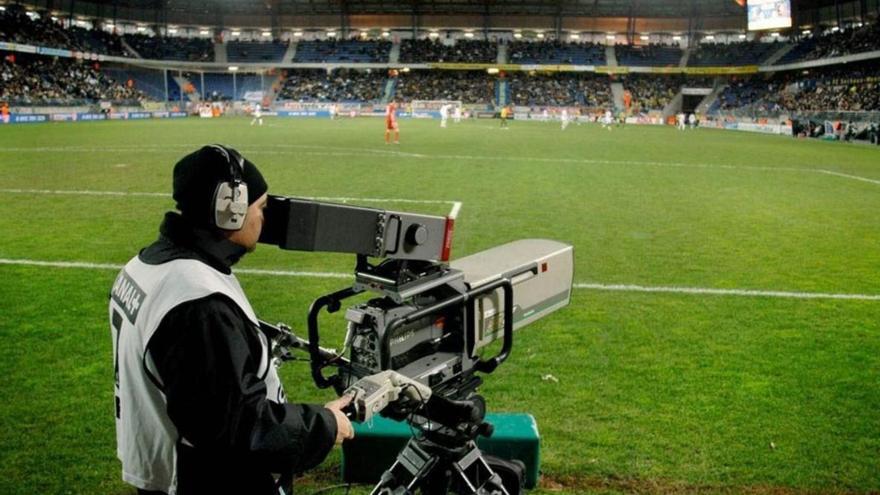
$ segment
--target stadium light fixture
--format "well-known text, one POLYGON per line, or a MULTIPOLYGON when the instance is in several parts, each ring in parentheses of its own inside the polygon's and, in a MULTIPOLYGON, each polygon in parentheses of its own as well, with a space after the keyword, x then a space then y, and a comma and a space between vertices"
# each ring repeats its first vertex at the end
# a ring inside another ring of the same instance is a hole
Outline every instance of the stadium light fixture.
POLYGON ((520 39, 522 38, 522 34, 518 32, 517 32, 513 34, 513 37, 516 39, 520 39))
POLYGON ((295 31, 293 34, 294 37, 301 37, 303 36, 303 32, 301 31, 295 31))
POLYGON ((239 69, 239 67, 237 66, 229 66, 228 69, 229 72, 237 72, 239 69))
POLYGON ((464 35, 467 38, 472 38, 474 37, 474 33, 472 32, 465 32, 464 35))

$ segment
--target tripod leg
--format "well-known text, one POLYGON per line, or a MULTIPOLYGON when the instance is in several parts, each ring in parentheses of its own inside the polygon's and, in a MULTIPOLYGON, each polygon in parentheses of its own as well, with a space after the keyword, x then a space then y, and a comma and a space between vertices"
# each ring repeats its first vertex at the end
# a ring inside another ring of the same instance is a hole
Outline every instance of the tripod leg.
POLYGON ((500 476, 493 471, 475 444, 471 443, 472 448, 452 465, 460 483, 458 492, 462 495, 509 495, 503 484, 500 476))
POLYGON ((420 482, 423 481, 438 461, 437 457, 426 452, 418 446, 414 439, 410 439, 404 449, 399 453, 395 462, 389 469, 385 471, 370 495, 410 495, 420 482))

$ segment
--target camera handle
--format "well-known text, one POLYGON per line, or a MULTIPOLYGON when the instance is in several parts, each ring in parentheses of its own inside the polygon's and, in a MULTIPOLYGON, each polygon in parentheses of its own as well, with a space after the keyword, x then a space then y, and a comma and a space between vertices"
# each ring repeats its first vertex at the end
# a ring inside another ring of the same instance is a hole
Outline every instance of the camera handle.
MULTIPOLYGON (((501 278, 477 289, 445 299, 433 305, 423 308, 391 321, 387 326, 380 343, 382 351, 381 356, 381 370, 387 370, 391 367, 389 362, 391 339, 399 327, 438 312, 446 308, 464 303, 472 302, 475 298, 494 291, 501 287, 504 293, 504 328, 502 349, 499 354, 488 360, 481 360, 475 364, 475 369, 482 372, 490 373, 509 357, 513 342, 513 290, 511 281, 507 278, 501 278)), ((468 321, 466 325, 472 325, 473 321, 468 321)))
POLYGON ((319 344, 319 338, 318 317, 322 309, 326 308, 328 313, 336 313, 341 307, 341 301, 363 291, 350 287, 321 297, 313 302, 310 308, 308 316, 308 322, 309 348, 312 377, 314 381, 319 388, 328 388, 336 382, 332 379, 326 378, 323 374, 323 370, 329 363, 322 353, 319 344))

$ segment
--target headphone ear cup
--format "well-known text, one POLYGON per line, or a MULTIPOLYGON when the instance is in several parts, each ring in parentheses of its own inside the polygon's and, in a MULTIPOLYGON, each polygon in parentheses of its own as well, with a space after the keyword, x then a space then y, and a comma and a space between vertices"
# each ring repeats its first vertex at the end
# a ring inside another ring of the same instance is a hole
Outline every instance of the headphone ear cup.
POLYGON ((217 227, 224 230, 235 231, 239 230, 244 226, 248 208, 248 190, 246 184, 240 184, 236 185, 230 182, 220 182, 215 190, 214 203, 214 220, 217 227))

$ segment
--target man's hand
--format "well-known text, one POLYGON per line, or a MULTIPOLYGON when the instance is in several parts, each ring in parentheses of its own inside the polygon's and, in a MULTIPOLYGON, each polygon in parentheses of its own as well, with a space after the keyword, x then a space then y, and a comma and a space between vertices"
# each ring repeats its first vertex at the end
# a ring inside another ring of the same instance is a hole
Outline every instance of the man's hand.
POLYGON ((336 419, 337 427, 336 444, 339 445, 345 440, 352 439, 354 436, 353 428, 350 421, 342 411, 352 400, 352 396, 348 395, 343 395, 343 396, 324 405, 324 407, 330 410, 334 415, 336 419))

